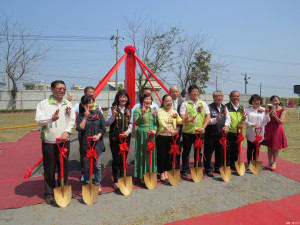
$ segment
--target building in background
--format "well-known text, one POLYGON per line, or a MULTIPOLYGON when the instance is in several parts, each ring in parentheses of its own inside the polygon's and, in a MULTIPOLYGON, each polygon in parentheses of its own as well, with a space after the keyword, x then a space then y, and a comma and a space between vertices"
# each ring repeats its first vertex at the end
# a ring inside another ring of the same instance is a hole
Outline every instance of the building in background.
POLYGON ((29 82, 24 82, 23 85, 26 91, 27 90, 51 90, 51 84, 47 83, 46 83, 43 81, 37 81, 33 80, 29 82))

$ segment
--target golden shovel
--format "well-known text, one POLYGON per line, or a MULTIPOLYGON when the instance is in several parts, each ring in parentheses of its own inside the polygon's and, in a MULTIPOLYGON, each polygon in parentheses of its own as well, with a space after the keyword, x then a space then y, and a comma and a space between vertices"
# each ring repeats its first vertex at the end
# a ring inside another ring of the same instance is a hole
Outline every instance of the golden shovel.
POLYGON ((91 139, 93 139, 93 136, 88 136, 90 137, 87 137, 88 144, 90 148, 90 149, 87 150, 87 154, 86 159, 90 158, 90 171, 89 184, 83 185, 82 188, 82 197, 84 202, 88 205, 93 205, 96 201, 98 197, 99 189, 99 185, 94 184, 92 183, 93 169, 93 158, 96 158, 96 161, 98 156, 96 153, 96 149, 94 147, 96 142, 95 140, 91 149, 91 147, 89 141, 91 139))
POLYGON ((147 132, 147 136, 149 141, 148 143, 148 147, 146 149, 149 153, 149 172, 145 174, 144 173, 144 178, 145 184, 148 189, 154 189, 156 187, 157 183, 157 176, 156 172, 152 172, 152 161, 151 163, 152 152, 155 147, 154 143, 153 142, 154 135, 153 134, 151 140, 150 138, 151 132, 147 132))
POLYGON ((61 207, 66 207, 70 202, 72 198, 72 189, 70 185, 64 185, 64 175, 63 158, 63 154, 69 150, 64 147, 65 146, 65 142, 64 142, 62 147, 61 148, 59 144, 60 138, 57 138, 56 141, 57 145, 59 149, 59 154, 60 168, 61 186, 53 189, 54 193, 54 198, 57 205, 61 207))
POLYGON ((250 168, 253 174, 255 175, 259 175, 261 173, 262 169, 263 166, 261 165, 263 164, 262 161, 258 161, 259 151, 259 144, 262 139, 261 133, 262 129, 262 127, 258 127, 260 128, 255 128, 255 132, 256 134, 255 138, 254 143, 256 143, 256 159, 250 161, 250 168))
POLYGON ((202 132, 198 137, 197 129, 195 133, 196 134, 196 138, 194 146, 197 150, 196 155, 196 167, 192 168, 191 169, 191 175, 194 182, 197 183, 201 181, 203 177, 203 169, 202 167, 198 167, 199 159, 199 149, 201 149, 203 145, 201 137, 202 136, 202 132))
POLYGON ((122 134, 119 135, 119 136, 121 144, 120 145, 120 154, 122 154, 123 162, 124 175, 123 177, 118 179, 118 183, 120 191, 123 195, 127 196, 131 193, 133 186, 132 177, 130 176, 127 177, 126 174, 126 156, 125 151, 129 151, 129 147, 127 146, 126 139, 123 143, 122 138, 122 134))
POLYGON ((243 127, 242 126, 238 126, 237 129, 237 140, 238 148, 239 152, 238 161, 235 162, 235 166, 238 174, 241 176, 243 176, 245 173, 245 166, 244 162, 240 160, 241 156, 241 143, 244 139, 244 138, 242 134, 243 127))
POLYGON ((180 171, 179 169, 175 169, 176 161, 176 155, 179 154, 177 155, 181 154, 179 150, 179 146, 177 145, 177 141, 179 134, 179 132, 177 132, 176 137, 175 139, 172 135, 173 145, 171 145, 171 149, 169 153, 172 155, 173 155, 172 168, 172 170, 168 171, 167 171, 170 184, 173 186, 174 186, 178 185, 181 180, 180 175, 180 171))
POLYGON ((224 129, 222 132, 222 136, 220 140, 221 145, 223 145, 224 153, 224 166, 220 168, 221 178, 222 176, 223 181, 228 182, 231 178, 231 170, 230 166, 226 166, 226 154, 227 142, 226 137, 227 139, 227 134, 226 136, 224 129))

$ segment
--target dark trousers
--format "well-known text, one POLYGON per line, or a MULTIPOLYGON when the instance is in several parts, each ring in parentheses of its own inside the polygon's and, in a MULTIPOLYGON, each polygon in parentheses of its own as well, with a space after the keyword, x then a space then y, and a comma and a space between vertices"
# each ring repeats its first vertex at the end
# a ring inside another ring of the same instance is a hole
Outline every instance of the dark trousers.
MULTIPOLYGON (((181 141, 180 140, 182 136, 182 126, 181 124, 179 131, 179 135, 177 141, 177 143, 179 147, 179 151, 182 152, 182 146, 183 142, 181 141)), ((180 169, 180 166, 181 154, 177 154, 176 165, 176 169, 180 169)), ((172 143, 173 145, 173 142, 172 143)))
POLYGON ((204 167, 206 172, 212 172, 213 169, 211 165, 211 159, 214 152, 215 152, 215 159, 214 168, 217 169, 218 169, 223 166, 223 151, 222 146, 219 141, 221 137, 221 135, 207 135, 206 133, 205 137, 204 154, 204 160, 203 158, 204 163, 204 167))
MULTIPOLYGON (((251 160, 256 160, 256 143, 250 142, 248 139, 247 142, 247 160, 248 164, 249 164, 251 160)), ((259 147, 261 144, 262 143, 259 143, 259 147)), ((258 153, 259 155, 259 152, 258 153)))
MULTIPOLYGON (((120 148, 119 146, 120 142, 112 141, 110 141, 110 146, 112 157, 112 171, 114 183, 117 183, 119 177, 123 177, 124 173, 123 166, 123 157, 120 153, 120 148)), ((127 142, 128 147, 130 147, 130 140, 125 141, 127 142)), ((126 158, 127 160, 128 151, 125 151, 126 158)))
POLYGON ((163 172, 171 170, 172 166, 172 163, 173 155, 169 154, 169 152, 171 148, 171 144, 173 144, 172 137, 170 136, 166 136, 158 135, 156 139, 157 153, 157 161, 158 173, 163 173, 163 172))
POLYGON ((237 135, 236 133, 232 133, 228 132, 227 136, 228 146, 226 154, 226 166, 234 166, 234 164, 238 159, 238 148, 237 139, 237 135))
MULTIPOLYGON (((191 150, 191 148, 195 141, 196 137, 196 135, 194 134, 182 133, 183 141, 182 161, 182 171, 186 173, 190 172, 189 171, 189 157, 191 150)), ((202 154, 201 149, 199 149, 199 161, 198 166, 201 166, 201 162, 202 154)), ((196 161, 197 149, 194 149, 194 168, 196 165, 196 161)), ((202 139, 204 138, 202 134, 202 139)))
MULTIPOLYGON (((55 181, 55 175, 56 167, 58 170, 58 186, 61 186, 60 166, 59 155, 59 150, 57 144, 51 144, 43 142, 42 143, 43 162, 44 172, 45 196, 49 195, 53 195, 53 190, 56 186, 55 181)), ((63 157, 64 180, 64 184, 67 185, 68 181, 68 161, 70 150, 70 141, 67 141, 64 147, 68 149, 68 152, 66 152, 66 158, 63 157)), ((63 144, 61 142, 60 146, 61 148, 63 144)))

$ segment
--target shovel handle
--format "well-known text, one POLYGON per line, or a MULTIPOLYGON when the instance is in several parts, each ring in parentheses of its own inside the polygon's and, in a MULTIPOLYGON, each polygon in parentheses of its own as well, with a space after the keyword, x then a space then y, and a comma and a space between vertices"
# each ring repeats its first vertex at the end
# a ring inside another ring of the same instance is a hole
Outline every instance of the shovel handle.
MULTIPOLYGON (((93 139, 93 136, 88 136, 87 139, 88 144, 90 149, 93 151, 94 149, 94 147, 96 143, 96 141, 93 142, 93 146, 91 148, 90 141, 88 141, 93 139)), ((90 179, 91 181, 91 177, 93 176, 93 157, 91 157, 90 160, 90 179)))
POLYGON ((64 171, 63 162, 63 158, 62 149, 63 149, 65 145, 65 141, 64 140, 63 145, 64 146, 60 147, 59 142, 61 139, 62 138, 56 138, 56 142, 59 150, 59 155, 60 167, 60 171, 61 179, 64 179, 64 171))

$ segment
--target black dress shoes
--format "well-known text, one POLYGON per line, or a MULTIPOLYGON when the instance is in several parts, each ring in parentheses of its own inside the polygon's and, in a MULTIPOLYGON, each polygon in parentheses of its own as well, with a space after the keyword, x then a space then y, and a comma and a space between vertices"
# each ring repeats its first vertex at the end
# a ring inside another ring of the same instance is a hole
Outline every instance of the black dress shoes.
POLYGON ((214 177, 213 172, 212 171, 209 171, 205 173, 210 177, 214 177))
POLYGON ((187 180, 188 178, 188 173, 186 172, 182 172, 181 177, 183 178, 181 179, 187 180))
POLYGON ((55 197, 51 195, 47 195, 49 196, 46 196, 46 203, 51 205, 55 203, 54 198, 55 197))
POLYGON ((220 174, 220 172, 219 168, 215 168, 214 171, 214 173, 216 173, 220 174))

